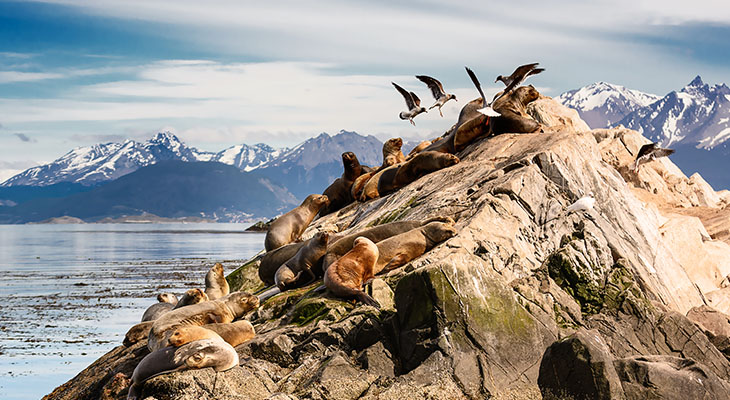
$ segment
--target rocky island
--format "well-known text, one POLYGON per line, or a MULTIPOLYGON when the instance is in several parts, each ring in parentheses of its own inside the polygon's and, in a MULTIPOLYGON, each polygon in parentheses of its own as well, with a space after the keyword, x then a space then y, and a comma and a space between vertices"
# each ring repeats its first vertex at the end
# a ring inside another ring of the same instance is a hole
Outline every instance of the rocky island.
MULTIPOLYGON (((631 170, 637 151, 648 141, 635 131, 622 128, 590 130, 575 112, 543 96, 526 107, 526 114, 544 126, 542 133, 500 135, 478 139, 457 153, 459 163, 432 173, 384 197, 353 204, 315 220, 303 234, 306 239, 323 230, 346 233, 394 221, 423 220, 433 216, 453 217, 457 234, 416 259, 373 280, 365 289, 381 308, 339 299, 320 289, 321 281, 275 295, 245 317, 255 326, 256 337, 236 347, 241 365, 217 374, 210 368, 174 372, 149 379, 142 390, 143 399, 552 399, 719 399, 730 398, 730 207, 730 192, 716 192, 697 174, 688 178, 666 157, 631 170), (596 200, 592 208, 568 212, 567 207, 590 192, 596 200)), ((125 399, 132 370, 149 351, 145 340, 128 347, 118 346, 44 398, 48 399, 125 399)), ((232 290, 255 291, 265 288, 257 273, 259 259, 255 258, 226 277, 232 290)))

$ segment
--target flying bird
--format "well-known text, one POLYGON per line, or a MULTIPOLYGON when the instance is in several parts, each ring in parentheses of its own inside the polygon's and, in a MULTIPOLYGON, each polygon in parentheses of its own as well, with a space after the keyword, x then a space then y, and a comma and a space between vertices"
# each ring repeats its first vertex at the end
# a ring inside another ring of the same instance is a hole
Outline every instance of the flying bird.
POLYGON ((650 162, 658 158, 668 156, 674 153, 676 151, 672 149, 659 148, 658 143, 651 143, 642 146, 639 151, 635 160, 632 170, 637 172, 640 165, 650 162))
POLYGON ((407 91, 400 86, 393 82, 391 82, 392 84, 398 91, 404 97, 408 111, 400 112, 399 117, 404 120, 409 120, 411 124, 415 126, 413 119, 418 115, 422 113, 427 112, 426 108, 420 106, 421 101, 415 93, 407 91))
POLYGON ((438 107, 441 117, 443 117, 442 113, 441 108, 446 102, 452 99, 455 101, 457 101, 455 94, 446 94, 440 81, 436 79, 429 76, 421 75, 416 75, 416 78, 423 82, 429 87, 436 102, 436 103, 429 108, 429 110, 438 107))
POLYGON ((490 117, 497 117, 501 115, 497 112, 491 108, 491 103, 488 103, 482 89, 479 81, 474 72, 469 68, 465 67, 466 71, 473 83, 476 87, 482 99, 482 108, 477 110, 481 113, 490 117))
POLYGON ((592 191, 585 196, 582 197, 565 209, 567 213, 581 211, 587 211, 592 209, 596 201, 594 197, 592 191))
POLYGON ((544 71, 544 68, 536 68, 540 63, 531 63, 533 64, 528 64, 517 67, 513 73, 508 78, 501 75, 497 76, 495 82, 502 81, 506 86, 503 92, 496 94, 492 101, 492 104, 500 98, 504 96, 520 85, 523 82, 531 75, 535 75, 544 71))

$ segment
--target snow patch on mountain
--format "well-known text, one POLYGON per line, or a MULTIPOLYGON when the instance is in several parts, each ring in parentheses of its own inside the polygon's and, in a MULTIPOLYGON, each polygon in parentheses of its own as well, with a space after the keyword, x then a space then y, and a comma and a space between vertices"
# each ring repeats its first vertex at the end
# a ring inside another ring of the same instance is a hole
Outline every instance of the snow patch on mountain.
POLYGON ((604 82, 598 82, 587 86, 561 94, 557 99, 562 104, 577 110, 581 116, 591 128, 600 128, 609 126, 620 120, 630 113, 648 105, 658 100, 660 96, 626 88, 622 86, 604 82))

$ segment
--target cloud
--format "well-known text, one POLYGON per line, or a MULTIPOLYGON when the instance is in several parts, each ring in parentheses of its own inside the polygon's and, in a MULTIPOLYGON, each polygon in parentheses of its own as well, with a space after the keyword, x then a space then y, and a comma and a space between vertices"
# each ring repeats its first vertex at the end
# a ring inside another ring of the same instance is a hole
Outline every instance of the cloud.
POLYGON ((33 139, 22 133, 14 133, 13 135, 19 138, 21 141, 26 142, 37 142, 37 140, 33 139))
POLYGON ((6 83, 29 82, 51 79, 62 78, 64 75, 56 73, 31 72, 13 71, 0 71, 0 84, 6 83))
POLYGON ((26 59, 31 58, 36 56, 36 54, 32 53, 28 53, 8 52, 0 52, 0 57, 10 58, 21 59, 26 59))
POLYGON ((119 134, 74 134, 69 137, 69 139, 76 142, 87 143, 98 143, 119 142, 123 142, 131 137, 125 135, 119 134))

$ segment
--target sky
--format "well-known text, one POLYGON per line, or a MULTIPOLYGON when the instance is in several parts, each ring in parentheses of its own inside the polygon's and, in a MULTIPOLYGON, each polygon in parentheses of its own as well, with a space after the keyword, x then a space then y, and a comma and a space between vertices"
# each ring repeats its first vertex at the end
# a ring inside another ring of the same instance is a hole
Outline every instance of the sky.
POLYGON ((0 182, 31 166, 52 161, 76 147, 128 139, 146 140, 162 129, 171 131, 187 144, 208 151, 218 151, 235 144, 263 142, 277 147, 294 145, 323 131, 333 134, 343 129, 376 136, 382 140, 396 136, 411 139, 439 136, 456 121, 461 104, 478 96, 463 68, 468 65, 479 75, 488 97, 499 89, 493 77, 509 74, 518 65, 537 61, 547 70, 529 81, 545 95, 553 96, 601 80, 660 95, 681 88, 699 74, 708 83, 730 82, 730 4, 726 0, 664 1, 649 0, 459 1, 310 1, 88 0, 0 1, 0 182), (448 92, 457 94, 458 103, 448 102, 442 119, 435 110, 416 119, 416 128, 397 117, 406 105, 391 81, 417 93, 427 107, 434 102, 427 87, 413 77, 420 73, 440 79, 448 92))

